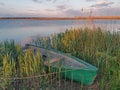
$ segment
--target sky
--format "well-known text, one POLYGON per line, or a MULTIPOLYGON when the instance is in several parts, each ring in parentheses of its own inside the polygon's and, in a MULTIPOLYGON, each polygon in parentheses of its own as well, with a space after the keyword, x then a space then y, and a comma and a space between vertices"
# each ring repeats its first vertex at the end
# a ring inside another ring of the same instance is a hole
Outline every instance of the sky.
POLYGON ((89 15, 96 16, 120 16, 120 0, 0 0, 0 17, 67 17, 84 16, 91 16, 89 15))

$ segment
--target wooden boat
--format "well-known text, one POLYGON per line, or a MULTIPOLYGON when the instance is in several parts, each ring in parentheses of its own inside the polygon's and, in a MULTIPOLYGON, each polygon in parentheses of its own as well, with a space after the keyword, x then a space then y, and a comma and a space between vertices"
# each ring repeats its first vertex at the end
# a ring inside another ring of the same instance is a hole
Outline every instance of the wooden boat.
POLYGON ((49 64, 54 70, 58 70, 61 69, 61 76, 65 77, 66 78, 71 79, 75 81, 79 82, 85 85, 87 85, 92 84, 92 83, 94 80, 98 72, 98 69, 90 64, 77 58, 66 54, 62 52, 53 50, 51 49, 47 49, 39 47, 32 45, 25 45, 31 49, 33 49, 35 52, 35 50, 39 50, 40 51, 42 56, 44 57, 42 58, 46 61, 43 63, 46 65, 48 65, 48 60, 45 59, 48 59, 49 57, 49 64))

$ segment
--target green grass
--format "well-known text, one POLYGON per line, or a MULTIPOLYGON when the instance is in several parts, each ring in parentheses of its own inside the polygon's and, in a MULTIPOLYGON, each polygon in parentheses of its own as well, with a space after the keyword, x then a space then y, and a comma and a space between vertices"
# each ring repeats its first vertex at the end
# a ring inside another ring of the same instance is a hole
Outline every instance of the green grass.
MULTIPOLYGON (((76 29, 66 30, 66 32, 52 35, 49 37, 38 38, 32 43, 38 46, 42 46, 46 48, 51 48, 68 53, 79 58, 84 60, 94 65, 99 68, 99 73, 96 79, 93 84, 93 85, 87 87, 88 90, 92 90, 91 89, 92 86, 96 86, 98 90, 119 90, 120 88, 120 33, 116 33, 114 32, 112 33, 107 31, 103 31, 99 28, 92 30, 88 28, 78 28, 80 29, 76 29)), ((17 88, 18 86, 20 90, 21 89, 27 90, 32 88, 37 90, 37 88, 39 88, 40 82, 42 83, 42 87, 40 88, 46 89, 48 86, 52 88, 52 84, 50 80, 52 77, 56 78, 60 81, 61 80, 58 74, 56 77, 55 75, 51 76, 49 74, 45 75, 47 73, 43 64, 42 58, 39 51, 38 50, 36 54, 34 54, 33 50, 29 50, 23 51, 22 47, 20 45, 16 44, 15 44, 13 40, 10 41, 5 41, 4 43, 0 43, 0 89, 3 90, 9 89, 12 90, 14 86, 14 88, 19 89, 17 88), (35 78, 34 76, 39 76, 42 75, 44 76, 38 78, 38 77, 35 78), (29 79, 28 77, 32 77, 34 79, 29 79), (19 83, 19 87, 17 83, 19 83)), ((79 87, 84 90, 86 87, 82 85, 79 87)), ((72 84, 68 85, 69 86, 72 84)))
POLYGON ((60 76, 60 72, 54 71, 51 72, 51 67, 47 67, 42 63, 44 63, 41 56, 40 52, 36 50, 34 53, 34 50, 30 49, 23 50, 23 49, 20 45, 16 44, 14 44, 16 43, 12 40, 8 41, 4 41, 3 43, 0 43, 0 90, 40 90, 38 89, 47 90, 55 90, 62 87, 58 87, 58 82, 61 83, 62 81, 61 77, 60 76), (48 68, 50 69, 47 69, 48 68))
POLYGON ((43 63, 42 58, 39 51, 38 50, 35 56, 33 50, 29 50, 29 49, 25 51, 23 51, 22 47, 20 45, 16 45, 15 46, 14 41, 6 41, 3 43, 1 43, 0 49, 1 47, 0 53, 1 71, 3 72, 0 72, 3 77, 20 77, 29 76, 34 74, 35 75, 39 75, 44 73, 43 63))
MULTIPOLYGON (((46 74, 45 69, 42 58, 39 51, 38 50, 35 56, 33 51, 28 49, 29 50, 23 51, 23 50, 21 46, 20 45, 16 45, 13 40, 9 41, 5 41, 4 43, 0 43, 0 89, 5 90, 7 90, 4 88, 8 88, 8 89, 13 90, 11 89, 12 85, 18 85, 17 83, 21 84, 20 85, 24 84, 25 88, 26 87, 27 79, 26 82, 24 79, 25 78, 35 76, 39 76, 45 74, 46 74), (20 83, 18 82, 22 82, 21 81, 24 83, 20 83), (14 82, 14 84, 10 84, 12 83, 14 82), (22 81, 23 80, 25 81, 25 82, 22 81)), ((32 81, 28 82, 31 83, 31 82, 32 81)), ((37 81, 36 83, 38 83, 37 81)), ((47 77, 46 78, 47 80, 47 77)), ((34 83, 34 80, 33 81, 34 83)))
POLYGON ((33 43, 38 46, 42 46, 46 48, 51 48, 59 50, 65 52, 82 59, 94 65, 99 68, 99 73, 96 79, 95 84, 99 90, 119 90, 120 88, 120 33, 106 31, 102 31, 101 28, 97 28, 93 30, 92 30, 88 28, 79 28, 77 29, 66 30, 66 32, 52 35, 48 37, 41 38, 37 38, 33 43))

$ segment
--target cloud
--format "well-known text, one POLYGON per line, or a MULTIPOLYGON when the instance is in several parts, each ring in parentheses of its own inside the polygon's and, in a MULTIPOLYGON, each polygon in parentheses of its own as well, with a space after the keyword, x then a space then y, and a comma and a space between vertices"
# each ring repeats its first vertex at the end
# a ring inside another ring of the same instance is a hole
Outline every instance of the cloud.
POLYGON ((42 1, 40 0, 32 0, 32 1, 40 3, 42 3, 42 1))
POLYGON ((4 6, 5 4, 2 2, 0 2, 0 6, 4 6))
MULTIPOLYGON (((92 15, 95 16, 120 16, 120 10, 119 9, 120 7, 106 7, 108 8, 105 7, 103 8, 92 9, 92 15), (112 10, 112 14, 111 12, 112 10)), ((65 16, 89 16, 89 12, 86 8, 85 12, 83 12, 77 9, 70 9, 66 10, 63 12, 65 16)))
POLYGON ((86 0, 86 2, 97 1, 95 0, 86 0))
POLYGON ((107 2, 103 1, 105 2, 100 2, 96 4, 90 6, 93 7, 97 8, 106 7, 111 7, 108 5, 114 4, 114 2, 107 2))
POLYGON ((51 9, 45 9, 45 11, 51 11, 49 12, 54 11, 56 10, 51 9))
MULTIPOLYGON (((43 0, 31 0, 34 2, 41 3, 43 2, 43 0)), ((45 0, 44 1, 49 2, 55 3, 57 1, 55 0, 45 0)))
POLYGON ((64 10, 68 8, 67 5, 63 4, 64 5, 59 5, 55 7, 59 10, 64 10))
POLYGON ((79 16, 83 14, 79 11, 81 10, 69 9, 63 12, 66 14, 64 15, 69 16, 79 16))
POLYGON ((47 13, 54 12, 61 14, 61 13, 64 14, 63 12, 69 9, 69 6, 64 4, 60 4, 62 5, 57 5, 53 8, 45 9, 45 10, 47 13))
MULTIPOLYGON (((69 17, 80 16, 89 16, 89 12, 90 8, 92 11, 92 15, 95 16, 108 16, 106 15, 110 16, 114 15, 115 16, 120 16, 120 7, 108 7, 112 4, 114 3, 112 2, 105 2, 105 4, 104 5, 100 5, 103 4, 103 2, 100 2, 94 5, 94 7, 92 8, 93 7, 85 8, 84 9, 84 13, 83 10, 79 9, 72 8, 69 4, 65 3, 60 3, 58 4, 57 2, 57 6, 55 3, 54 6, 51 8, 46 8, 42 9, 38 8, 39 9, 31 8, 30 8, 26 10, 17 10, 9 9, 5 9, 2 7, 0 7, 4 9, 0 9, 0 17, 10 16, 17 17, 17 16, 20 17, 20 16, 23 17, 21 16, 26 17, 63 17, 61 16, 66 17, 67 17, 71 16, 69 17), (101 8, 95 8, 97 7, 103 7, 101 8), (97 6, 95 6, 95 5, 99 5, 97 6)), ((52 0, 48 0, 49 3, 52 0)), ((3 3, 2 5, 4 5, 3 3)))
POLYGON ((96 9, 97 10, 93 11, 93 15, 105 15, 108 16, 106 15, 111 16, 120 16, 120 8, 119 10, 120 7, 114 7, 110 8, 106 8, 96 9), (112 11, 112 12, 111 13, 111 11, 112 11))
MULTIPOLYGON (((42 3, 42 2, 52 2, 52 3, 56 3, 57 1, 60 1, 60 0, 32 0, 33 2, 39 2, 39 3, 42 3)), ((70 0, 63 0, 64 3, 70 1, 70 0)), ((62 1, 62 0, 61 0, 62 1)))
POLYGON ((55 0, 44 0, 46 1, 50 1, 54 3, 57 1, 55 0))
MULTIPOLYGON (((61 16, 65 17, 69 17, 80 16, 89 16, 89 12, 86 11, 82 13, 80 10, 76 9, 67 9, 63 11, 50 9, 47 9, 45 12, 37 10, 31 10, 27 12, 22 13, 24 12, 19 12, 7 11, 3 10, 1 11, 0 9, 1 14, 0 12, 0 17, 8 17, 6 16, 13 17, 63 17, 61 16)), ((120 16, 120 12, 119 7, 114 7, 116 8, 105 8, 93 9, 92 14, 94 16, 120 16), (112 14, 111 12, 112 10, 112 14)))
POLYGON ((38 12, 40 10, 34 9, 28 9, 27 12, 38 12))
POLYGON ((57 1, 55 0, 50 0, 54 3, 57 1))

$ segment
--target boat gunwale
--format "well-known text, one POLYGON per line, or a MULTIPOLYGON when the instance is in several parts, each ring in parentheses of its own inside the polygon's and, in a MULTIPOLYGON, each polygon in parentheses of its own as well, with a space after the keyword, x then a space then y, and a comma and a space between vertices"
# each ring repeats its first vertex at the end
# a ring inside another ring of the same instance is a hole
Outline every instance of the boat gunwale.
MULTIPOLYGON (((65 54, 67 53, 65 53, 61 51, 56 50, 51 48, 46 48, 44 47, 31 44, 27 44, 27 46, 33 46, 38 48, 42 48, 50 51, 54 51, 53 52, 61 54, 73 59, 75 59, 75 60, 84 64, 89 68, 81 68, 77 70, 79 70, 84 69, 82 70, 87 70, 91 71, 89 70, 94 71, 98 71, 98 68, 80 59, 76 57, 71 55, 72 56, 65 54)), ((73 69, 72 68, 72 70, 73 70, 73 69)))

